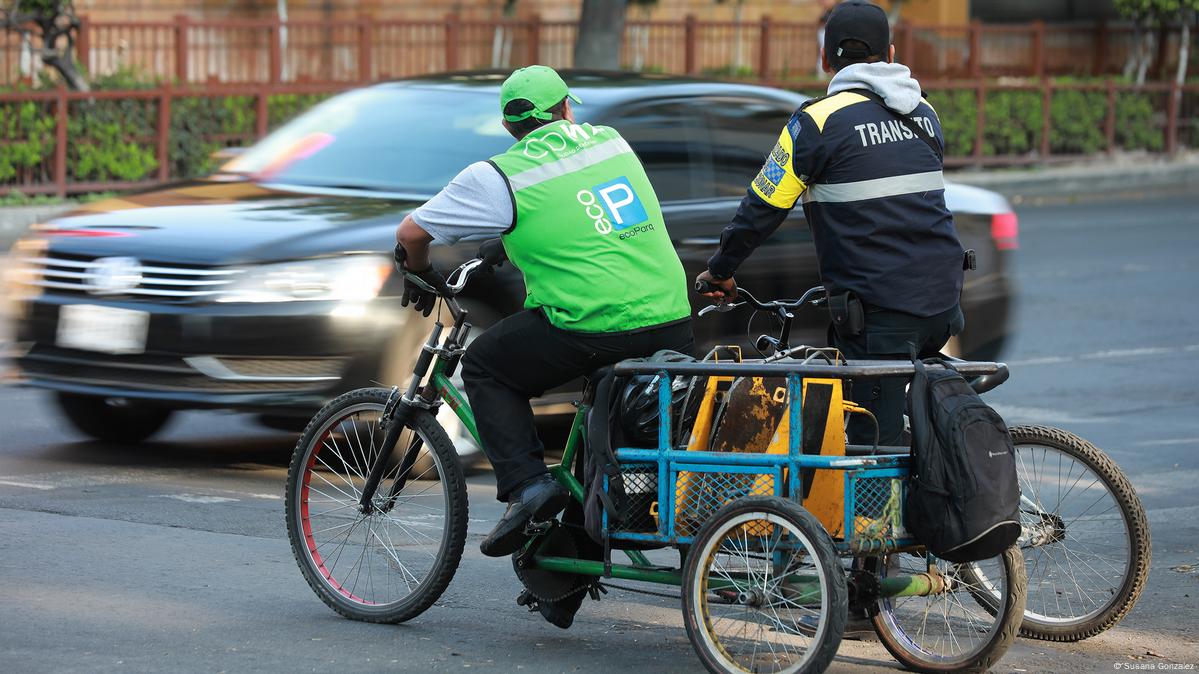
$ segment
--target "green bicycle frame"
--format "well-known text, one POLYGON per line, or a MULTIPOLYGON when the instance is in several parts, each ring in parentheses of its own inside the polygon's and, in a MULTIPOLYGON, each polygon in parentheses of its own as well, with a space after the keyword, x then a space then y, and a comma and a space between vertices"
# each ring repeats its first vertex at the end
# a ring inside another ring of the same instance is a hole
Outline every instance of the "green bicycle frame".
MULTIPOLYGON (((574 416, 563 454, 561 462, 549 466, 549 470, 556 480, 565 487, 576 501, 583 503, 585 491, 583 486, 569 468, 581 446, 587 407, 580 405, 574 416)), ((446 374, 446 363, 440 356, 433 364, 431 382, 440 399, 444 401, 461 421, 478 445, 482 446, 474 414, 466 398, 446 374)), ((639 551, 626 551, 626 555, 636 567, 649 567, 654 565, 639 551)), ((654 582, 648 577, 644 579, 654 582)))
MULTIPOLYGON (((534 562, 537 568, 555 572, 594 576, 606 576, 626 580, 681 586, 683 579, 681 570, 666 569, 655 565, 640 551, 624 550, 631 564, 606 564, 600 561, 562 557, 534 556, 534 562)), ((584 437, 584 426, 588 406, 579 405, 573 419, 561 462, 547 467, 555 479, 567 489, 576 501, 583 503, 585 491, 583 486, 570 470, 584 437)), ((475 416, 466 398, 446 374, 447 362, 439 355, 433 363, 430 382, 437 395, 458 417, 481 448, 475 416)), ((925 596, 943 591, 944 583, 928 574, 914 574, 880 579, 880 597, 925 596)), ((788 588, 793 600, 803 602, 819 599, 821 590, 819 579, 812 577, 798 577, 788 588)), ((708 588, 712 590, 735 588, 735 583, 719 578, 709 578, 708 588)))

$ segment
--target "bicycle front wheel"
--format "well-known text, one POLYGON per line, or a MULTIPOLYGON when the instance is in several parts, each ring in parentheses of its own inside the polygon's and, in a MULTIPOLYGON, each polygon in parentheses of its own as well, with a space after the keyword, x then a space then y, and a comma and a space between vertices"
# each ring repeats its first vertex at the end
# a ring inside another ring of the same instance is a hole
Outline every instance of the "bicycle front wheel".
POLYGON ((293 553, 308 584, 326 604, 345 617, 368 622, 396 623, 411 619, 431 606, 446 589, 461 559, 467 528, 467 498, 464 479, 452 444, 432 415, 420 410, 411 417, 393 449, 382 447, 385 434, 379 424, 390 390, 382 388, 364 388, 346 393, 327 404, 311 421, 298 442, 289 469, 286 496, 287 529, 293 553), (358 501, 372 465, 386 451, 390 461, 372 502, 374 506, 370 514, 363 513, 358 501), (402 489, 395 490, 403 456, 411 449, 420 453, 415 466, 402 489))
POLYGON ((1024 636, 1055 641, 1078 641, 1112 628, 1133 607, 1145 585, 1150 567, 1150 534, 1146 513, 1131 484, 1111 459, 1089 442, 1063 430, 1040 426, 1017 426, 1009 429, 1014 443, 1022 496, 1021 514, 1023 533, 1020 543, 1027 565, 1029 592, 1022 630, 1024 636))

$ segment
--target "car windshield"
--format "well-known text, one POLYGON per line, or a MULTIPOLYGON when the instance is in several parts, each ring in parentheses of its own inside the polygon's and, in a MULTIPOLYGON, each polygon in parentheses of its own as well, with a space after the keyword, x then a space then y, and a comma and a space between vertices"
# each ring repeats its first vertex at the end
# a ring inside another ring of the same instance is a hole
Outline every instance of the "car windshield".
POLYGON ((250 175, 258 181, 294 185, 352 188, 424 194, 436 193, 467 165, 504 151, 515 141, 502 127, 495 90, 448 89, 417 87, 377 87, 350 92, 331 98, 275 131, 223 167, 220 172, 250 175))

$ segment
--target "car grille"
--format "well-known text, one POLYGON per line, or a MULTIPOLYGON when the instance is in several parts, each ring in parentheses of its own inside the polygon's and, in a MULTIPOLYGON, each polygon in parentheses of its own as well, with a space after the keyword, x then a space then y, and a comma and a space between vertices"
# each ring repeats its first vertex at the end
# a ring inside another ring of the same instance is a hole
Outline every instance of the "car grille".
POLYGON ((222 393, 289 392, 315 391, 325 389, 338 382, 346 364, 345 358, 300 359, 278 358, 209 358, 228 367, 224 372, 234 372, 238 376, 214 377, 189 364, 184 358, 165 355, 120 356, 86 352, 55 347, 36 346, 18 360, 22 377, 29 379, 41 379, 81 384, 153 391, 222 393), (253 370, 255 374, 246 374, 244 370, 253 370))
POLYGON ((125 285, 130 287, 113 290, 105 288, 102 266, 99 261, 112 258, 102 258, 56 254, 52 256, 17 258, 16 263, 21 267, 14 276, 18 283, 41 288, 52 289, 64 294, 97 295, 108 297, 150 297, 167 302, 186 302, 214 298, 244 270, 196 266, 182 266, 174 264, 139 263, 121 270, 127 277, 125 285))

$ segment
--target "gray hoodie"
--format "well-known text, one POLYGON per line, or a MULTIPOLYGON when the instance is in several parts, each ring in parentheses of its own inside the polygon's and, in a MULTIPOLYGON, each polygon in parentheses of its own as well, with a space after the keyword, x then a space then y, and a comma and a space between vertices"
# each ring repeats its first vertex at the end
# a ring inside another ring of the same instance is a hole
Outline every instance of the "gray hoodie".
POLYGON ((911 75, 909 68, 901 64, 878 62, 852 64, 837 72, 829 84, 828 94, 833 94, 852 89, 868 89, 879 95, 890 109, 906 116, 915 110, 922 100, 920 84, 911 75))

